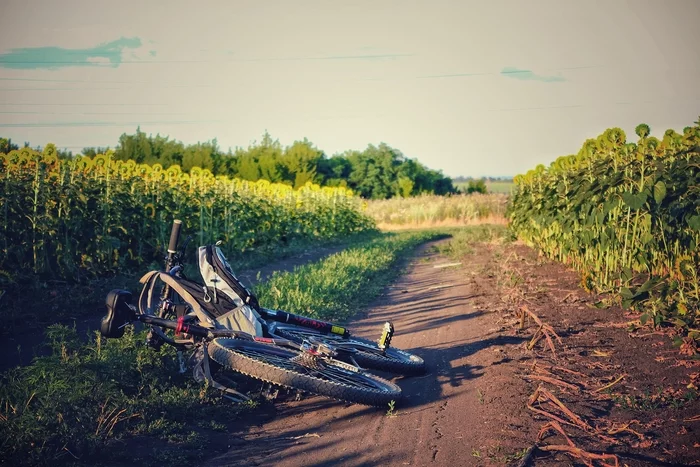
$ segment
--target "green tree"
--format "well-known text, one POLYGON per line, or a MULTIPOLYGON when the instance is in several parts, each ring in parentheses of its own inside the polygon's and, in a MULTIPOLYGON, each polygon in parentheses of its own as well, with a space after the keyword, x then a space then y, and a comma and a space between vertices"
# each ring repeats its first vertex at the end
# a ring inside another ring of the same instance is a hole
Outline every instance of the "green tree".
POLYGON ((13 150, 18 150, 19 146, 13 143, 12 142, 11 138, 0 138, 0 153, 4 153, 6 154, 13 150))
POLYGON ((286 149, 283 156, 282 163, 286 169, 287 179, 293 183, 294 188, 298 188, 307 182, 320 183, 324 177, 318 174, 318 168, 320 160, 324 157, 323 151, 316 149, 305 137, 303 141, 296 141, 286 149))
POLYGON ((481 193, 486 194, 488 191, 484 180, 483 178, 478 180, 470 180, 467 187, 466 191, 468 194, 477 193, 481 193))

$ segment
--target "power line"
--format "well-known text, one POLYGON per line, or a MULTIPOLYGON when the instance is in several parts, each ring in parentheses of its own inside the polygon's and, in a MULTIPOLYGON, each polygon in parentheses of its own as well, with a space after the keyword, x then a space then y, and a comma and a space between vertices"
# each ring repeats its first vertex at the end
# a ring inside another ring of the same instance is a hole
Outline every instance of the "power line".
POLYGON ((144 113, 128 112, 57 112, 23 111, 0 111, 0 115, 130 115, 134 116, 151 115, 188 115, 185 113, 178 113, 166 112, 154 113, 148 112, 144 113))
POLYGON ((0 106, 49 106, 96 106, 100 107, 107 106, 141 106, 154 107, 159 106, 161 107, 166 106, 170 106, 170 104, 157 104, 135 103, 134 104, 128 103, 92 103, 88 104, 82 103, 1 103, 0 101, 0 106))
POLYGON ((125 126, 162 125, 182 125, 191 124, 214 123, 221 123, 223 120, 188 120, 179 121, 149 121, 127 122, 108 122, 104 121, 82 122, 63 122, 41 123, 0 123, 0 128, 48 128, 71 127, 120 127, 125 126))

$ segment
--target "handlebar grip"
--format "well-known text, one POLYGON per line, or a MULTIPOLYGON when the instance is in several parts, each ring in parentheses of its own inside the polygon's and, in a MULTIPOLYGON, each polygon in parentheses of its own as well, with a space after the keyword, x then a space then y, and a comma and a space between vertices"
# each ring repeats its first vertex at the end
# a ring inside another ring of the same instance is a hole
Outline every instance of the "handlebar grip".
POLYGON ((168 250, 169 253, 177 253, 177 246, 179 238, 182 221, 178 219, 174 219, 169 243, 168 250))

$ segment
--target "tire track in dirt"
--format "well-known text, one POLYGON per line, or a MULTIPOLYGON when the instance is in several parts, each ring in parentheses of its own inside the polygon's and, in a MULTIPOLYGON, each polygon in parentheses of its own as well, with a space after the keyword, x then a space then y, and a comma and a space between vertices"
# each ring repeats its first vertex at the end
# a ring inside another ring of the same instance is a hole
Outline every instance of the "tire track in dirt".
POLYGON ((301 401, 275 401, 276 415, 268 420, 251 424, 232 434, 229 451, 203 464, 210 466, 259 465, 293 466, 436 465, 504 465, 506 457, 522 450, 530 445, 537 434, 521 423, 527 416, 523 401, 528 395, 526 382, 512 376, 526 357, 522 352, 523 337, 508 336, 498 324, 499 316, 483 306, 499 299, 493 279, 483 276, 484 270, 494 258, 488 247, 468 257, 468 262, 459 267, 434 267, 452 261, 434 252, 427 243, 418 249, 418 253, 410 262, 407 273, 351 325, 356 335, 375 340, 384 322, 391 319, 397 330, 391 345, 416 353, 426 360, 428 373, 417 378, 381 374, 402 386, 403 397, 396 405, 394 414, 387 414, 388 408, 374 408, 348 404, 308 395, 301 401))

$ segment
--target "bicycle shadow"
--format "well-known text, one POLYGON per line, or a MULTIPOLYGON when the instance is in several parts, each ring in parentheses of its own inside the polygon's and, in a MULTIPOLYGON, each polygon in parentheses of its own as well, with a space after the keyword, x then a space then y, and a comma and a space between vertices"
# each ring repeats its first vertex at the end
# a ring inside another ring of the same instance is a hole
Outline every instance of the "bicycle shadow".
MULTIPOLYGON (((295 401, 295 390, 282 390, 276 399, 267 403, 274 410, 265 419, 251 420, 244 419, 233 434, 233 443, 227 454, 214 460, 213 465, 264 465, 271 460, 296 463, 300 465, 386 465, 390 459, 379 459, 387 454, 378 449, 373 453, 369 447, 363 451, 351 451, 314 463, 307 462, 302 456, 306 449, 320 450, 333 448, 333 433, 347 423, 355 423, 361 420, 372 420, 376 417, 385 417, 389 407, 371 407, 342 402, 311 394, 304 394, 301 400, 295 401), (365 461, 369 452, 372 456, 372 462, 365 461), (274 419, 284 423, 267 424, 274 419)), ((399 376, 385 372, 371 371, 372 374, 392 380, 402 388, 402 396, 395 407, 400 417, 420 412, 435 411, 437 407, 473 388, 465 383, 482 377, 490 368, 511 361, 507 356, 487 364, 471 363, 465 360, 497 347, 516 346, 525 341, 524 337, 494 335, 480 339, 472 340, 465 339, 404 350, 420 356, 426 361, 426 374, 411 376, 399 376)))

